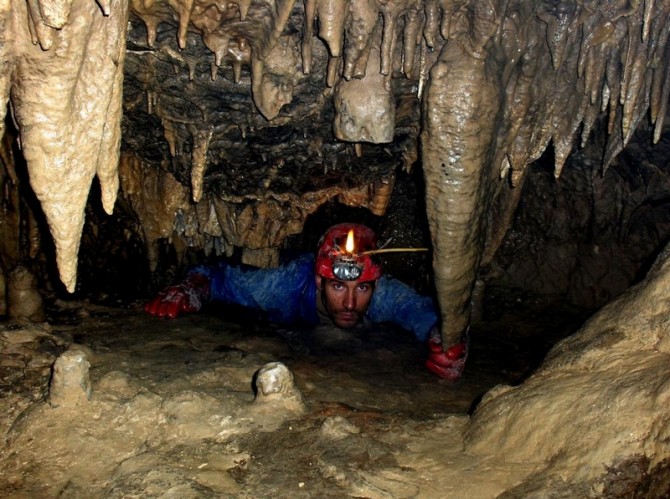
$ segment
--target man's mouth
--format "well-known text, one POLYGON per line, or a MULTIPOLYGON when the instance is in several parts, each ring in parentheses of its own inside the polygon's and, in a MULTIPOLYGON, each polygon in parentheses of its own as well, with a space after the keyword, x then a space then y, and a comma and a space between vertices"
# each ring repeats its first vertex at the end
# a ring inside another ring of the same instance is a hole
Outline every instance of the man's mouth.
POLYGON ((356 313, 352 312, 342 312, 336 315, 342 322, 355 322, 358 320, 358 316, 356 313))

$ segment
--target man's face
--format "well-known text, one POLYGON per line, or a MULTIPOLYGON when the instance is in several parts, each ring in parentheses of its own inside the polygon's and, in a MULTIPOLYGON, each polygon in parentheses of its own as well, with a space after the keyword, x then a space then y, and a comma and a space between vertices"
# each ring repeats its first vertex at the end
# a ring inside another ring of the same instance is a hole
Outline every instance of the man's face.
POLYGON ((361 322, 369 306, 374 290, 374 282, 370 281, 366 282, 354 281, 342 281, 334 279, 328 279, 317 275, 317 285, 321 291, 324 305, 329 316, 334 324, 339 327, 345 329, 352 329, 361 322))

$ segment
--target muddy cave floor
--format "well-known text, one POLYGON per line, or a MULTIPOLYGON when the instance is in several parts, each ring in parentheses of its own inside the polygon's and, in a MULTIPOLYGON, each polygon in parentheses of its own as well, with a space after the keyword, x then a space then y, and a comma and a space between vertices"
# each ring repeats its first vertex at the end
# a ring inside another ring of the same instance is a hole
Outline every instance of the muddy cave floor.
POLYGON ((517 384, 536 367, 553 343, 576 330, 587 316, 581 311, 549 300, 531 299, 505 289, 492 292, 481 319, 472 324, 470 357, 462 381, 450 385, 424 369, 425 348, 404 332, 382 326, 358 335, 324 327, 310 332, 284 329, 256 321, 248 314, 213 307, 175 320, 160 320, 142 313, 141 302, 119 308, 80 302, 61 302, 49 308, 49 322, 35 325, 0 323, 0 422, 5 442, 0 461, 0 496, 10 497, 493 497, 532 471, 532 466, 518 470, 481 461, 474 463, 458 456, 460 430, 482 395, 496 384, 517 384), (91 401, 75 407, 53 407, 48 397, 52 363, 61 352, 74 346, 85 353, 90 363, 91 401), (286 414, 282 408, 259 410, 254 401, 254 373, 269 362, 281 362, 289 368, 308 408, 302 415, 286 414))

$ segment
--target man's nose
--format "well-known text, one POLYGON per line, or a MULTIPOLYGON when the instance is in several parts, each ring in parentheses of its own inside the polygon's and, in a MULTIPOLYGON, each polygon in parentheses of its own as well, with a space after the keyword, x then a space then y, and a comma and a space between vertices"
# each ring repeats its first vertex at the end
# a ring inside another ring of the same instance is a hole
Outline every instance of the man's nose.
POLYGON ((343 305, 346 310, 354 310, 356 305, 356 300, 355 293, 348 291, 345 296, 343 305))

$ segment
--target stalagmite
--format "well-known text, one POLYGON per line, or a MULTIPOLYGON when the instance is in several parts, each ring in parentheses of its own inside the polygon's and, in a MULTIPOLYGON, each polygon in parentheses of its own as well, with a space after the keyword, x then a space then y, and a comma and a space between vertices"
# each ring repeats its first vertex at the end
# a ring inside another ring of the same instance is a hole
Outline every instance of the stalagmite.
MULTIPOLYGON (((629 460, 643 463, 638 473, 642 482, 650 483, 655 468, 660 477, 656 491, 641 494, 656 497, 667 495, 667 458, 668 450, 667 434, 670 424, 666 407, 670 398, 669 367, 670 345, 667 334, 670 311, 670 247, 665 247, 645 279, 599 311, 575 334, 561 341, 551 350, 542 366, 520 386, 499 385, 486 394, 469 423, 465 433, 466 451, 481 455, 499 455, 509 462, 533 463, 534 477, 527 486, 554 479, 562 491, 570 490, 570 485, 599 482, 612 469, 629 460)), ((520 497, 530 495, 517 489, 512 495, 520 497)))
POLYGON ((254 401, 254 405, 258 407, 264 406, 268 406, 273 410, 279 410, 284 409, 297 414, 304 412, 305 408, 302 394, 299 389, 295 384, 293 375, 289 369, 281 362, 274 362, 265 365, 257 372, 255 380, 256 394, 254 401))
POLYGON ((21 321, 41 322, 46 320, 44 305, 44 301, 38 290, 38 285, 36 276, 28 269, 22 266, 19 266, 10 272, 7 281, 7 312, 10 319, 21 321))
POLYGON ((66 351, 57 358, 54 364, 52 376, 49 389, 49 403, 54 407, 73 407, 85 405, 90 401, 92 394, 92 387, 89 373, 90 363, 84 350, 73 348, 66 351))

